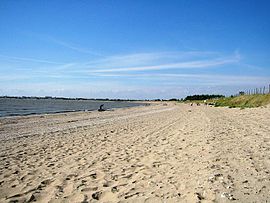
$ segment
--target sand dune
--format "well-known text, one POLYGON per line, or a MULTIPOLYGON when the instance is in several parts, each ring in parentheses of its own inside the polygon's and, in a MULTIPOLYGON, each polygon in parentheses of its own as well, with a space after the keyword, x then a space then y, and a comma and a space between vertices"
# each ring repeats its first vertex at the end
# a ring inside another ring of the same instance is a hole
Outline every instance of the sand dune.
POLYGON ((164 106, 163 104, 137 107, 104 112, 84 112, 4 118, 0 118, 0 202, 141 202, 270 202, 270 108, 244 109, 245 110, 200 106, 196 107, 183 104, 170 104, 164 106))

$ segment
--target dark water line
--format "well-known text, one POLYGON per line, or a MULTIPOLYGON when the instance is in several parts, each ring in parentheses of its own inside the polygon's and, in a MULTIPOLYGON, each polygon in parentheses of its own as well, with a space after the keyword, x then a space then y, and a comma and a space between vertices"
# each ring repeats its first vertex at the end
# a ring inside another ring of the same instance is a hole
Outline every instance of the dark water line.
POLYGON ((98 109, 101 104, 104 104, 105 109, 107 110, 115 108, 121 108, 132 107, 136 106, 145 105, 144 103, 133 102, 113 101, 106 101, 84 100, 66 100, 56 99, 58 100, 50 99, 28 99, 6 98, 0 98, 0 117, 28 115, 43 114, 63 113, 67 112, 88 111, 93 111, 98 109))

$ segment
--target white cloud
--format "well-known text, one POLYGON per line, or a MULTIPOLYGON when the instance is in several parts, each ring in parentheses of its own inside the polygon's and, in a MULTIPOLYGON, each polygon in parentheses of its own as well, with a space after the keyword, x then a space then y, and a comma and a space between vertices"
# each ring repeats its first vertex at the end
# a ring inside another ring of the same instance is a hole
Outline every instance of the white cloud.
POLYGON ((32 95, 43 96, 41 95, 84 97, 135 98, 160 98, 181 97, 190 94, 210 92, 216 90, 220 93, 228 91, 234 93, 240 90, 240 87, 256 86, 260 86, 269 82, 270 78, 251 75, 248 71, 246 76, 228 75, 211 73, 208 69, 230 64, 240 65, 241 55, 237 52, 227 55, 216 52, 154 52, 152 53, 140 53, 108 56, 88 62, 81 63, 77 62, 63 63, 29 58, 9 57, 9 60, 19 61, 16 65, 20 66, 21 62, 19 60, 24 60, 29 62, 29 69, 18 68, 18 72, 11 72, 8 68, 3 69, 0 79, 2 81, 0 94, 9 94, 32 95), (193 74, 194 70, 190 71, 182 69, 202 69, 199 74, 193 74), (46 63, 37 66, 36 62, 41 63, 46 63))
POLYGON ((231 75, 209 74, 190 74, 168 73, 153 73, 149 74, 145 73, 130 74, 120 73, 96 73, 91 75, 95 76, 104 77, 113 78, 111 77, 120 78, 145 79, 149 81, 167 81, 175 85, 183 83, 188 84, 192 83, 197 82, 199 81, 201 85, 207 84, 218 85, 228 85, 235 84, 237 85, 244 84, 248 85, 249 84, 257 85, 262 84, 267 84, 269 80, 270 82, 270 77, 241 75, 242 76, 231 75), (186 81, 188 80, 189 82, 186 81))
POLYGON ((189 51, 187 52, 164 52, 142 53, 129 54, 104 57, 100 59, 91 61, 91 62, 81 64, 77 70, 83 72, 90 72, 94 73, 101 72, 117 72, 140 71, 158 70, 175 69, 185 69, 208 68, 221 66, 223 65, 236 63, 240 61, 240 55, 237 51, 231 55, 227 56, 223 54, 216 52, 203 52, 189 51))
POLYGON ((42 41, 45 41, 50 42, 54 44, 56 44, 69 49, 73 50, 77 52, 91 55, 96 56, 104 56, 101 54, 96 52, 89 49, 90 48, 85 48, 73 43, 67 42, 61 39, 57 39, 51 36, 44 34, 37 33, 29 31, 24 31, 23 33, 28 36, 32 38, 34 38, 33 37, 42 41))
POLYGON ((85 48, 83 48, 77 45, 70 43, 60 40, 50 37, 49 36, 49 40, 54 43, 62 46, 73 50, 81 53, 88 54, 96 56, 103 56, 102 54, 95 52, 85 48))
POLYGON ((14 61, 14 60, 17 61, 22 61, 35 62, 40 63, 55 64, 64 64, 62 63, 61 63, 53 61, 38 59, 33 58, 21 57, 9 56, 0 54, 0 57, 6 59, 14 61))
POLYGON ((219 59, 207 60, 191 61, 175 63, 163 64, 159 65, 147 66, 141 66, 124 68, 120 68, 104 69, 93 70, 92 72, 118 72, 137 71, 157 70, 176 69, 182 69, 201 68, 207 68, 219 66, 233 63, 238 62, 238 59, 236 58, 229 58, 225 59, 219 59))
POLYGON ((149 64, 165 62, 168 61, 172 61, 184 59, 190 57, 196 57, 200 56, 203 57, 217 55, 219 54, 216 52, 206 52, 192 51, 188 51, 186 52, 158 52, 140 53, 136 53, 120 55, 115 55, 104 57, 100 59, 96 60, 93 60, 89 62, 84 64, 85 65, 90 65, 94 66, 98 68, 111 67, 111 68, 116 67, 127 67, 139 65, 145 65, 149 64))

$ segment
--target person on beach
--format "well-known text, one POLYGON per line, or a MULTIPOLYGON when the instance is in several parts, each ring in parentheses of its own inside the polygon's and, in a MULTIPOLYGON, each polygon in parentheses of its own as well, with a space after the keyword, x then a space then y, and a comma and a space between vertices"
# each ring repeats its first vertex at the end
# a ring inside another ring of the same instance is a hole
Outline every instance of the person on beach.
POLYGON ((103 109, 104 104, 100 105, 100 106, 98 110, 99 111, 105 111, 105 109, 103 109))

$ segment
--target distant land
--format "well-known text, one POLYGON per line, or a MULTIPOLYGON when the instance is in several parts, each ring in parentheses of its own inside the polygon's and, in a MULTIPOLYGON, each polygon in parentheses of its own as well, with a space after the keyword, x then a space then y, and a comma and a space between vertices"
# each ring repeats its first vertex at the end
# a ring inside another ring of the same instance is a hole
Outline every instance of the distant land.
POLYGON ((84 98, 78 97, 80 98, 61 97, 45 96, 41 97, 35 96, 0 96, 0 98, 4 98, 21 99, 43 99, 62 100, 83 100, 102 101, 178 101, 197 100, 201 100, 217 98, 221 98, 225 97, 224 95, 220 95, 212 94, 211 95, 207 94, 203 94, 201 95, 193 95, 187 96, 183 99, 184 98, 178 99, 180 98, 161 99, 146 99, 142 100, 136 99, 118 99, 100 98, 84 98))
POLYGON ((118 99, 100 98, 78 98, 60 97, 46 96, 42 97, 34 96, 0 96, 0 98, 4 98, 21 99, 45 99, 62 100, 86 100, 103 101, 179 101, 184 99, 171 98, 173 99, 147 99, 143 100, 135 99, 118 99))
POLYGON ((114 99, 104 98, 106 99, 102 98, 76 98, 62 97, 58 97, 46 96, 42 97, 34 96, 0 96, 0 98, 4 98, 21 99, 45 99, 62 100, 88 100, 105 101, 141 101, 143 100, 127 99, 114 99))

